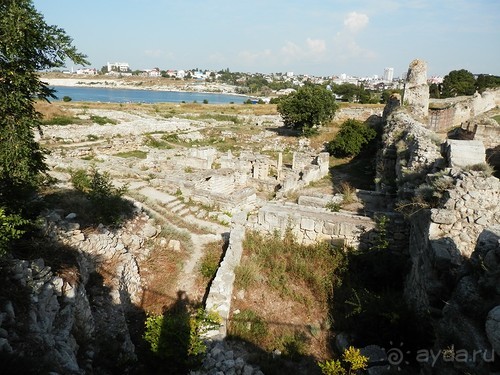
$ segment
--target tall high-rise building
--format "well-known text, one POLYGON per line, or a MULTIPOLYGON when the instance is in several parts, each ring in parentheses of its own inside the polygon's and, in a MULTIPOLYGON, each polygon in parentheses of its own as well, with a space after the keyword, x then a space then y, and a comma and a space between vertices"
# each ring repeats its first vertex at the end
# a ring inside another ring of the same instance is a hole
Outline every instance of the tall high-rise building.
POLYGON ((384 69, 384 81, 392 81, 394 76, 394 68, 390 67, 384 69))

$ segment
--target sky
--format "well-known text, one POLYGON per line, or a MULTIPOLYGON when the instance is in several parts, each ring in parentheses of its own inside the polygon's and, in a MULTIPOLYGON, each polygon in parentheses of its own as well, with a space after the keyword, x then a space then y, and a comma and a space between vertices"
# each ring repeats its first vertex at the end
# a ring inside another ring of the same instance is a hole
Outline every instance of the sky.
POLYGON ((418 58, 427 62, 428 76, 444 76, 453 70, 466 69, 475 74, 483 73, 500 75, 500 0, 256 0, 250 1, 228 0, 34 0, 33 4, 49 24, 63 27, 79 51, 87 55, 91 67, 99 69, 108 62, 127 62, 132 69, 202 69, 217 70, 228 69, 232 72, 266 73, 289 72, 319 76, 330 76, 344 74, 361 77, 377 75, 382 76, 385 68, 394 67, 394 76, 398 77, 406 72, 411 61, 418 58))

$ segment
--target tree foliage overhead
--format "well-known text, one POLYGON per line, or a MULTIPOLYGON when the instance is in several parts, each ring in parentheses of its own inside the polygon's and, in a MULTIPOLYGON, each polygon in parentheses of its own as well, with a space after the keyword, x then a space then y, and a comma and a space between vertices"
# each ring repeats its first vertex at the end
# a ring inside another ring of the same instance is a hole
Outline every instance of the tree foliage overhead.
POLYGON ((335 99, 331 91, 327 90, 324 86, 308 84, 300 88, 295 92, 281 98, 278 104, 277 109, 281 116, 286 127, 302 130, 303 134, 307 135, 313 132, 314 128, 323 124, 332 119, 335 113, 337 106, 335 99))
POLYGON ((63 29, 47 24, 40 13, 36 11, 31 0, 1 0, 0 5, 0 167, 0 205, 11 206, 26 197, 25 193, 33 190, 36 186, 37 177, 45 170, 44 153, 35 139, 34 130, 40 131, 41 115, 35 110, 34 103, 36 99, 48 100, 54 97, 54 91, 39 79, 38 71, 63 66, 67 58, 78 64, 86 64, 85 56, 78 52, 72 44, 72 40, 63 29))

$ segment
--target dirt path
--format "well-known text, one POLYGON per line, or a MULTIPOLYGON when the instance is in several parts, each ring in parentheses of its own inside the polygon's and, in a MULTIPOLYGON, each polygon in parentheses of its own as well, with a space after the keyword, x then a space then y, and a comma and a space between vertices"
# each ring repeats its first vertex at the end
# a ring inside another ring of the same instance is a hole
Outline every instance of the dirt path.
POLYGON ((177 230, 188 232, 191 240, 191 248, 187 249, 189 254, 188 259, 183 263, 182 268, 178 276, 175 289, 179 292, 184 292, 188 299, 192 301, 199 301, 203 296, 204 291, 197 290, 196 281, 198 274, 197 266, 204 253, 205 244, 220 241, 229 230, 228 228, 216 223, 205 221, 187 214, 182 201, 177 197, 148 186, 139 186, 136 192, 150 200, 160 204, 172 214, 182 217, 183 221, 187 223, 202 225, 212 233, 200 234, 191 232, 188 228, 183 228, 172 223, 169 217, 146 203, 141 203, 145 208, 153 212, 160 219, 177 230))

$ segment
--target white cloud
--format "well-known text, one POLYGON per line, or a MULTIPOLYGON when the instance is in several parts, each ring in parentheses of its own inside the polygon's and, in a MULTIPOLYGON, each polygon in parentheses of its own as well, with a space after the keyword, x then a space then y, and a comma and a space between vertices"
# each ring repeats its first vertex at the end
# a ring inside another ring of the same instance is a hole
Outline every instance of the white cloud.
POLYGON ((356 33, 360 31, 368 25, 369 21, 369 17, 365 14, 354 12, 350 12, 344 21, 344 24, 348 31, 353 32, 351 33, 356 33))
POLYGON ((326 50, 326 44, 324 40, 307 38, 307 44, 309 48, 310 52, 317 54, 321 54, 325 52, 326 50))
POLYGON ((302 49, 296 44, 292 42, 288 41, 281 49, 281 53, 285 56, 292 58, 296 58, 301 56, 303 53, 302 49))

